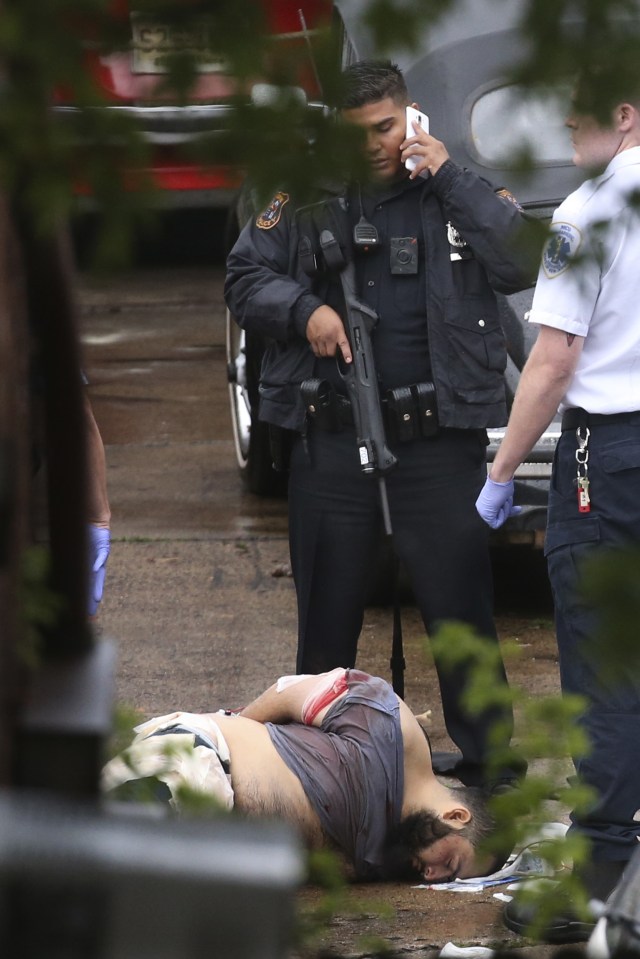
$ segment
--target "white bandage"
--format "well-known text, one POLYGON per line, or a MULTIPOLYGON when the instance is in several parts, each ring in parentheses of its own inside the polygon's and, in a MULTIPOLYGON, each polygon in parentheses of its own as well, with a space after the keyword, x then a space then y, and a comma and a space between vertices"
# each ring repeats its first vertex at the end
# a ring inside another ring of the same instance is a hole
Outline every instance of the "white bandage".
POLYGON ((300 674, 298 675, 290 675, 281 677, 277 680, 276 687, 276 692, 281 693, 289 687, 307 679, 312 678, 312 674, 300 674))

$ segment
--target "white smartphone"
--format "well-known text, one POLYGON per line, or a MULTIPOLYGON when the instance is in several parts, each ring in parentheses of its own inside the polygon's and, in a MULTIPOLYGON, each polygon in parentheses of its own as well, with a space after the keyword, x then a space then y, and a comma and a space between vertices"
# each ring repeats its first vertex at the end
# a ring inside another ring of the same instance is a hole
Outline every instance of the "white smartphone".
MULTIPOLYGON (((422 126, 425 132, 429 133, 429 119, 427 115, 410 106, 406 106, 406 137, 407 139, 416 135, 413 125, 414 121, 422 126)), ((412 171, 417 164, 418 160, 416 156, 409 156, 405 161, 405 166, 408 170, 412 171)), ((428 171, 422 171, 421 176, 428 176, 428 171)))

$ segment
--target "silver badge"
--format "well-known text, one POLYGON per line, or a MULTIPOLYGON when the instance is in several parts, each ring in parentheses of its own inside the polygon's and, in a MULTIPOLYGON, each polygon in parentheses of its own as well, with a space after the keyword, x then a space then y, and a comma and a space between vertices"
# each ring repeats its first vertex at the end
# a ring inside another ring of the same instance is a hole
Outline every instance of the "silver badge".
POLYGON ((454 247, 462 248, 466 246, 466 241, 462 238, 460 234, 449 220, 447 223, 447 236, 449 244, 454 247))
POLYGON ((450 261, 455 261, 470 258, 472 255, 471 250, 464 239, 449 220, 446 225, 447 229, 447 237, 450 248, 450 261))

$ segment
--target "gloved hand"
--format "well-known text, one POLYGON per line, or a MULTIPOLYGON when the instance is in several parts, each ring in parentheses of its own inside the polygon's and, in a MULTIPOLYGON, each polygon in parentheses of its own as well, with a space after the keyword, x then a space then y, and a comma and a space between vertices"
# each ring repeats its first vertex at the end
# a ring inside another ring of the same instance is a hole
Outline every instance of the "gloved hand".
POLYGON ((497 529, 511 516, 516 515, 522 511, 522 507, 513 505, 514 489, 514 480, 512 479, 505 483, 497 483, 488 476, 485 484, 476 502, 476 509, 483 520, 493 529, 497 529))
POLYGON ((97 608, 102 598, 106 571, 106 565, 110 550, 110 529, 89 523, 88 528, 89 558, 89 579, 88 616, 96 615, 97 608))

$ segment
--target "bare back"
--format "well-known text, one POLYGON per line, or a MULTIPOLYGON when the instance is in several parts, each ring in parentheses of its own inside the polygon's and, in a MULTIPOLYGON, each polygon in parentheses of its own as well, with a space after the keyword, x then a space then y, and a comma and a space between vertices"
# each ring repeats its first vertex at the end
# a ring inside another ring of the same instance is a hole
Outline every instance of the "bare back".
POLYGON ((400 719, 404 748, 404 791, 402 812, 403 816, 414 809, 422 803, 426 789, 430 789, 436 780, 432 765, 431 750, 423 731, 414 715, 406 704, 399 698, 400 712, 400 719))

